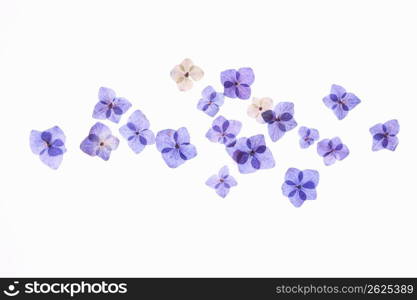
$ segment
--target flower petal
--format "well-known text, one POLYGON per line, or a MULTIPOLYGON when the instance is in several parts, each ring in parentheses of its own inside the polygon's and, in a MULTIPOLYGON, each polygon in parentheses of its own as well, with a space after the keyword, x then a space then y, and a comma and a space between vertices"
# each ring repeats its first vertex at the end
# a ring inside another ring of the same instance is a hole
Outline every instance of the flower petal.
POLYGON ((130 116, 128 120, 128 122, 134 124, 137 129, 141 130, 145 129, 149 129, 150 125, 150 123, 148 119, 146 117, 141 110, 135 110, 130 116))
POLYGON ((274 111, 276 115, 281 115, 285 113, 289 113, 292 117, 294 114, 294 104, 291 102, 280 102, 275 106, 274 111))
POLYGON ((203 78, 204 74, 203 70, 199 67, 194 65, 194 66, 191 67, 190 74, 191 78, 195 81, 198 81, 203 78))
POLYGON ((182 71, 186 72, 190 72, 192 67, 193 67, 194 64, 193 63, 191 59, 187 58, 183 60, 179 66, 182 71))
POLYGON ((330 139, 322 139, 317 145, 317 153, 321 156, 323 157, 325 154, 332 150, 332 149, 329 145, 330 139))
POLYGON ((53 169, 58 169, 63 160, 63 156, 62 154, 56 155, 52 155, 54 156, 49 155, 48 151, 45 151, 40 155, 40 159, 44 164, 53 169))
POLYGON ((42 132, 34 130, 32 130, 30 134, 30 146, 33 153, 38 155, 44 150, 47 148, 47 144, 46 143, 41 137, 42 132))
POLYGON ((216 192, 219 196, 223 198, 226 197, 229 192, 229 188, 224 184, 220 184, 216 190, 216 192))
POLYGON ((224 87, 226 82, 230 82, 235 83, 236 81, 236 70, 232 69, 231 69, 221 72, 220 78, 221 76, 221 82, 224 87))
POLYGON ((347 110, 343 109, 343 106, 339 104, 335 104, 333 110, 334 113, 339 120, 340 120, 344 119, 347 115, 349 111, 350 110, 347 110))
POLYGON ((104 140, 109 136, 111 135, 111 131, 109 127, 100 122, 98 122, 92 126, 89 133, 97 136, 100 140, 104 140))
POLYGON ((190 144, 186 145, 179 146, 181 147, 179 149, 182 159, 187 160, 194 158, 197 154, 197 151, 194 145, 190 144))
POLYGON ((245 84, 249 85, 253 84, 255 78, 254 75, 253 70, 250 68, 241 68, 238 70, 239 76, 238 81, 243 84, 245 84))
POLYGON ((107 113, 109 110, 109 106, 100 102, 99 102, 95 105, 94 110, 92 116, 93 118, 98 119, 106 119, 107 117, 107 113))
POLYGON ((229 176, 223 181, 231 187, 235 186, 237 185, 237 181, 234 179, 235 178, 229 175, 229 176))
POLYGON ((223 178, 224 178, 229 175, 229 170, 227 166, 223 166, 219 171, 218 173, 218 177, 223 178))
POLYGON ((178 150, 179 149, 175 149, 175 148, 170 151, 162 153, 162 156, 166 164, 171 168, 175 168, 181 165, 186 161, 182 159, 178 150))
POLYGON ((158 151, 162 152, 161 151, 166 148, 175 148, 176 141, 175 143, 173 136, 176 131, 172 129, 167 129, 158 132, 156 138, 156 144, 158 151))
POLYGON ((342 160, 348 156, 349 154, 349 150, 347 146, 343 144, 340 144, 343 146, 338 150, 334 151, 335 156, 337 160, 342 160))
POLYGON ((317 186, 319 182, 320 177, 318 171, 310 169, 305 169, 307 170, 303 170, 303 177, 302 184, 303 182, 303 188, 311 189, 315 189, 317 186), (313 183, 306 186, 304 186, 307 183, 313 183))
POLYGON ((352 110, 355 106, 359 104, 361 101, 357 96, 352 93, 347 93, 345 97, 343 99, 347 106, 348 110, 352 110))
POLYGON ((116 93, 112 89, 104 87, 100 87, 98 94, 99 101, 100 101, 104 102, 108 104, 113 101, 113 100, 116 96, 116 93))
POLYGON ((279 126, 281 124, 278 122, 274 122, 270 124, 268 124, 268 132, 271 139, 274 142, 278 141, 285 133, 286 132, 281 130, 283 129, 279 126))
POLYGON ((251 88, 248 86, 240 84, 241 85, 236 86, 235 89, 235 93, 238 98, 244 100, 249 99, 251 95, 251 88))
POLYGON ((388 121, 385 123, 384 124, 386 128, 388 133, 391 135, 397 135, 399 133, 400 127, 398 120, 394 119, 389 121, 388 121))
POLYGON ((193 87, 193 83, 191 79, 183 77, 184 78, 180 79, 177 83, 177 86, 180 91, 185 91, 189 90, 193 87))
POLYGON ((333 94, 337 96, 339 100, 340 99, 341 99, 346 92, 346 91, 343 87, 339 85, 333 84, 331 87, 331 94, 333 94))
POLYGON ((215 187, 220 181, 219 182, 219 177, 217 175, 213 175, 206 181, 206 185, 212 188, 216 188, 215 187))

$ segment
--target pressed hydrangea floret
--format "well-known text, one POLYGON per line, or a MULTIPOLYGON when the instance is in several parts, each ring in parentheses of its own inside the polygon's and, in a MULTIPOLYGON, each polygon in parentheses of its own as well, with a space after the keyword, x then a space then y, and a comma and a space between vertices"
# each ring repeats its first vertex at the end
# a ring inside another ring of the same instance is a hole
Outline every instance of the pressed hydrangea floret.
POLYGON ((271 98, 265 97, 263 98, 253 98, 252 102, 248 107, 247 112, 248 116, 249 116, 256 119, 259 123, 265 123, 265 122, 262 117, 262 113, 268 110, 272 109, 273 101, 271 98))
POLYGON ((372 135, 373 140, 372 151, 378 151, 384 149, 388 149, 394 152, 399 142, 398 137, 396 136, 399 132, 400 128, 399 122, 394 119, 389 121, 388 121, 383 124, 379 123, 370 128, 370 132, 372 135))
POLYGON ((224 102, 224 95, 215 91, 213 87, 209 86, 207 86, 202 92, 202 97, 199 101, 197 105, 197 108, 202 111, 208 115, 212 117, 216 115, 218 113, 220 106, 222 106, 224 102))
POLYGON ((156 140, 156 144, 158 151, 160 151, 165 162, 171 168, 175 168, 179 166, 184 163, 184 162, 193 158, 197 155, 197 151, 194 145, 190 144, 190 137, 188 131, 185 127, 183 127, 177 130, 169 129, 163 130, 157 133, 156 140))
POLYGON ((262 113, 262 117, 265 122, 268 123, 268 132, 270 137, 273 142, 275 142, 281 138, 284 134, 297 126, 297 123, 294 118, 294 104, 290 102, 280 102, 275 106, 274 110, 268 110, 262 113))
POLYGON ((317 151, 319 155, 323 157, 324 162, 326 166, 334 164, 337 160, 342 160, 346 158, 349 154, 349 150, 347 146, 346 145, 342 143, 341 139, 339 137, 335 137, 331 139, 324 139, 320 141, 317 145, 317 151))
POLYGON ((308 128, 303 126, 301 127, 300 127, 298 132, 300 137, 299 143, 301 148, 307 148, 314 144, 319 138, 319 134, 318 130, 313 128, 308 128))
POLYGON ((275 167, 275 161, 272 153, 266 145, 264 135, 260 134, 261 135, 256 135, 249 138, 243 137, 238 139, 234 145, 226 148, 228 153, 238 165, 239 172, 244 174, 248 173, 252 173, 258 170, 263 169, 269 169, 275 167))
POLYGON ((150 125, 149 121, 146 117, 140 110, 135 110, 129 118, 127 124, 121 127, 119 130, 120 133, 128 142, 129 147, 137 154, 141 152, 145 147, 147 145, 151 145, 155 143, 155 137, 153 132, 149 129, 150 125))
POLYGON ((177 86, 180 91, 186 91, 192 88, 193 84, 192 80, 197 81, 203 78, 204 74, 203 70, 199 67, 194 64, 190 58, 185 58, 180 64, 175 66, 171 71, 171 78, 176 82, 177 86))
POLYGON ((89 135, 84 139, 80 145, 80 149, 87 154, 91 156, 97 156, 101 158, 106 161, 109 160, 111 152, 117 149, 119 144, 119 139, 113 135, 109 127, 98 121, 94 126, 92 126, 89 132, 89 135))
POLYGON ((30 134, 30 145, 31 149, 34 154, 39 155, 41 161, 46 165, 53 169, 58 169, 63 159, 63 155, 66 151, 65 145, 66 137, 63 131, 57 125, 51 128, 44 131, 40 131, 32 130, 30 134))
POLYGON ((284 196, 288 197, 290 201, 295 207, 299 207, 307 200, 315 200, 317 197, 316 188, 318 184, 319 180, 319 172, 315 170, 309 170, 309 169, 301 171, 301 170, 294 168, 289 168, 285 175, 285 180, 282 186, 282 191, 284 196))
POLYGON ((333 84, 331 88, 331 93, 327 96, 323 98, 323 102, 328 108, 332 109, 337 118, 340 120, 344 119, 347 115, 349 111, 350 111, 357 105, 362 101, 354 94, 347 92, 343 87, 335 84, 333 84))
POLYGON ((220 170, 217 175, 215 175, 211 176, 206 182, 206 186, 207 185, 212 188, 215 189, 216 193, 223 198, 226 197, 229 192, 230 188, 236 186, 237 184, 236 180, 229 174, 229 170, 227 166, 223 166, 220 170))
POLYGON ((93 118, 98 119, 107 119, 113 122, 118 123, 120 120, 122 115, 132 106, 130 102, 126 99, 121 97, 116 97, 116 93, 112 89, 104 87, 100 87, 98 97, 99 101, 96 105, 93 112, 93 118))
POLYGON ((218 116, 213 122, 211 127, 206 134, 206 136, 210 141, 223 144, 227 146, 231 145, 235 140, 241 129, 242 125, 240 121, 234 120, 228 120, 222 116, 218 116))
POLYGON ((252 68, 240 68, 239 70, 231 69, 221 72, 221 82, 224 88, 224 95, 231 98, 238 98, 244 100, 249 99, 251 95, 251 87, 249 87, 253 84, 255 77, 252 68))

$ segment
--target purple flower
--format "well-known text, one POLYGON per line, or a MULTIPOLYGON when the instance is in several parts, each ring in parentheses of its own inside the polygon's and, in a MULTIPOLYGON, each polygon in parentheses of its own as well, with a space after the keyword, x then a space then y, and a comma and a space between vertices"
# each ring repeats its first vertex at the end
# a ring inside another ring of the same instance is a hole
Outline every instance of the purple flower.
POLYGON ((127 124, 123 126, 119 129, 120 134, 126 139, 127 139, 129 147, 137 154, 143 150, 146 145, 150 145, 155 143, 155 137, 153 132, 149 129, 150 125, 149 121, 146 117, 140 110, 135 110, 129 118, 127 124))
POLYGON ((300 127, 298 132, 300 136, 300 140, 299 143, 301 148, 307 148, 313 144, 319 139, 319 133, 317 129, 309 128, 303 126, 301 127, 300 127))
POLYGON ((345 89, 338 85, 333 84, 331 88, 331 94, 323 98, 323 102, 324 102, 326 106, 333 110, 334 113, 339 120, 341 120, 345 118, 350 110, 352 110, 355 106, 361 102, 361 101, 357 96, 352 93, 347 93, 345 89))
POLYGON ((386 122, 385 124, 379 123, 369 129, 373 137, 373 141, 372 150, 377 151, 383 149, 387 149, 393 151, 395 150, 399 142, 398 138, 395 136, 398 134, 400 127, 398 121, 394 119, 386 122))
POLYGON ((131 103, 127 99, 123 98, 117 97, 114 91, 109 88, 101 87, 98 94, 99 100, 94 109, 93 118, 100 119, 108 119, 113 122, 118 123, 122 115, 131 107, 131 103))
POLYGON ((261 133, 261 135, 256 135, 249 138, 243 137, 238 139, 236 143, 232 146, 227 147, 226 149, 229 154, 238 165, 239 172, 244 174, 248 173, 252 173, 258 170, 263 169, 269 169, 275 167, 275 161, 271 152, 266 146, 264 137, 261 133))
POLYGON ((296 127, 298 123, 294 119, 294 104, 290 102, 280 102, 275 106, 274 110, 268 110, 262 113, 262 117, 265 122, 268 123, 268 129, 269 135, 272 141, 275 142, 281 138, 286 132, 296 127))
POLYGON ((330 140, 331 139, 324 139, 320 141, 317 145, 317 151, 320 156, 322 156, 325 164, 326 166, 334 164, 337 160, 342 160, 349 155, 349 150, 346 145, 344 145, 339 137, 335 137, 330 140))
POLYGON ((30 146, 33 153, 39 156, 42 162, 48 166, 53 169, 58 169, 63 159, 63 155, 66 151, 65 144, 66 137, 64 133, 57 125, 51 128, 41 132, 41 131, 32 130, 30 134, 30 146))
POLYGON ((193 158, 198 154, 194 145, 190 144, 190 137, 188 132, 186 128, 182 127, 176 131, 172 129, 163 130, 157 133, 156 140, 156 144, 157 148, 162 154, 163 159, 170 168, 175 168, 179 166, 184 163, 184 162, 193 158))
POLYGON ((227 120, 222 116, 218 116, 213 122, 211 127, 206 134, 206 136, 210 141, 219 143, 224 144, 228 146, 234 142, 241 129, 242 125, 240 121, 232 120, 227 120))
POLYGON ((254 74, 252 68, 241 68, 238 70, 231 69, 221 72, 221 82, 224 87, 224 95, 231 98, 239 98, 244 100, 249 99, 251 94, 251 90, 250 86, 254 81, 254 74))
POLYGON ((110 158, 111 151, 116 150, 119 144, 119 139, 111 134, 111 130, 105 125, 99 122, 97 122, 90 130, 89 134, 83 141, 80 145, 80 149, 87 154, 91 156, 98 156, 106 161, 110 158))
POLYGON ((319 180, 319 172, 315 170, 305 170, 301 171, 295 168, 289 168, 285 175, 285 181, 282 186, 282 191, 285 196, 289 198, 290 202, 296 207, 300 207, 306 200, 315 200, 317 196, 316 190, 319 180))
POLYGON ((217 194, 223 198, 229 193, 229 189, 232 187, 237 185, 237 183, 235 179, 230 175, 229 176, 229 171, 227 166, 222 167, 217 175, 213 175, 206 181, 206 185, 210 187, 215 189, 217 194))
POLYGON ((219 111, 219 107, 223 105, 224 101, 224 95, 220 93, 217 93, 211 86, 207 86, 202 92, 202 96, 203 98, 199 100, 197 107, 200 110, 204 112, 208 115, 212 117, 216 115, 219 111))

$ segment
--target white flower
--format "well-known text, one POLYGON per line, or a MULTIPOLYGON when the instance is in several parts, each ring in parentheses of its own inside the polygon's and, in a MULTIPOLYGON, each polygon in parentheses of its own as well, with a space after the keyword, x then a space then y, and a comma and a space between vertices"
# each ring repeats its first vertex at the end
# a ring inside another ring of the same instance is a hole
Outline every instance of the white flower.
POLYGON ((194 65, 191 59, 186 58, 182 62, 182 63, 176 66, 172 69, 171 74, 172 79, 176 82, 178 87, 180 91, 186 91, 192 88, 193 84, 192 80, 197 81, 201 79, 204 75, 203 70, 199 67, 194 65))
POLYGON ((252 102, 253 103, 248 106, 247 112, 248 116, 249 116, 256 119, 259 123, 265 123, 265 122, 262 117, 262 113, 268 110, 272 109, 273 101, 271 98, 266 97, 264 98, 253 98, 252 102))

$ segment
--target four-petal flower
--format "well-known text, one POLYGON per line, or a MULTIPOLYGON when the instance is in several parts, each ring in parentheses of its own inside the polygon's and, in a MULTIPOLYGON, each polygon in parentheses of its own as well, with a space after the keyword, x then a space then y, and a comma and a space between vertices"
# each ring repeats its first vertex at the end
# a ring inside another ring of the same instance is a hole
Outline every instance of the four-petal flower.
POLYGON ((63 154, 66 152, 65 143, 66 138, 64 133, 57 125, 51 128, 41 132, 41 131, 32 130, 30 134, 30 146, 33 153, 39 156, 42 162, 48 166, 53 169, 58 169, 63 159, 63 154))
POLYGON ((373 137, 373 141, 372 150, 377 151, 383 149, 387 149, 393 151, 395 150, 399 142, 398 138, 396 136, 399 132, 400 126, 397 120, 393 119, 393 120, 388 121, 383 124, 379 123, 369 129, 373 137))
POLYGON ((324 163, 328 166, 333 164, 338 160, 342 160, 348 156, 349 155, 349 151, 348 147, 344 144, 342 142, 340 138, 339 137, 335 137, 331 139, 324 139, 320 141, 317 145, 317 151, 319 155, 323 157, 324 163))
POLYGON ((111 151, 116 150, 119 144, 119 139, 111 134, 111 130, 105 125, 99 122, 97 122, 90 130, 89 135, 84 139, 80 145, 80 149, 87 154, 91 156, 98 156, 106 161, 110 158, 111 151))
POLYGON ((202 92, 202 97, 204 97, 198 101, 197 108, 200 110, 204 112, 208 115, 212 117, 216 115, 219 111, 219 107, 223 105, 224 101, 224 95, 220 93, 216 92, 212 86, 207 86, 202 92))
POLYGON ((275 167, 275 161, 271 151, 266 147, 264 135, 260 134, 261 135, 256 135, 249 138, 243 137, 238 139, 234 146, 227 147, 226 149, 229 154, 238 165, 239 172, 244 174, 248 173, 252 173, 258 170, 263 169, 269 169, 275 167))
POLYGON ((237 185, 237 184, 236 180, 229 174, 228 166, 224 166, 224 167, 220 169, 218 175, 214 175, 209 178, 206 182, 206 184, 210 187, 215 189, 217 194, 223 198, 229 193, 229 189, 232 187, 237 185))
POLYGON ((290 102, 280 102, 275 106, 274 110, 268 110, 262 113, 262 117, 265 122, 268 123, 268 129, 269 135, 272 141, 275 142, 281 138, 286 132, 296 127, 298 123, 294 119, 294 104, 290 102))
POLYGON ((182 60, 181 64, 175 66, 172 70, 170 75, 172 79, 176 82, 177 86, 180 91, 186 91, 192 88, 193 84, 192 80, 197 81, 201 79, 204 75, 203 70, 199 67, 194 65, 191 59, 186 59, 182 60))
POLYGON ((273 104, 273 100, 270 98, 264 97, 266 98, 253 98, 252 104, 249 105, 247 111, 248 116, 249 116, 256 119, 259 123, 265 123, 265 122, 262 117, 262 113, 266 111, 271 109, 273 104))
POLYGON ((290 202, 296 207, 300 207, 306 200, 315 200, 317 197, 316 188, 318 184, 319 180, 319 173, 315 170, 305 170, 301 171, 295 168, 289 168, 285 175, 285 181, 282 186, 282 191, 285 196, 289 198, 290 202))
POLYGON ((221 72, 221 82, 224 87, 224 95, 231 98, 239 98, 244 100, 249 99, 251 94, 251 90, 250 86, 254 81, 254 74, 252 68, 241 68, 238 70, 231 69, 221 72))
POLYGON ((184 163, 184 162, 193 158, 198 154, 194 145, 190 144, 190 137, 187 128, 183 127, 177 130, 169 129, 163 130, 157 133, 156 140, 156 144, 157 148, 162 154, 163 159, 170 168, 175 168, 179 166, 184 163))
POLYGON ((357 96, 352 93, 347 93, 345 89, 341 86, 333 84, 331 88, 331 93, 327 96, 323 98, 323 101, 328 108, 332 109, 337 118, 340 120, 344 119, 347 116, 348 112, 361 102, 361 101, 357 96))
POLYGON ((228 146, 234 142, 241 129, 242 125, 240 121, 232 120, 228 120, 222 116, 218 116, 213 122, 211 127, 206 134, 206 136, 210 141, 219 143, 224 144, 228 146))
POLYGON ((299 143, 301 148, 307 148, 312 145, 316 141, 319 139, 319 133, 317 129, 309 128, 303 126, 301 127, 300 127, 298 132, 300 137, 300 139, 299 143))
POLYGON ((128 119, 128 123, 120 128, 119 131, 122 136, 128 140, 128 144, 131 149, 137 154, 143 150, 146 145, 150 145, 155 143, 155 137, 153 132, 149 129, 150 125, 149 121, 146 117, 140 110, 136 110, 128 119))
POLYGON ((93 112, 93 118, 100 119, 108 119, 113 122, 118 123, 121 117, 132 105, 126 98, 116 97, 115 93, 112 89, 104 87, 100 87, 98 97, 99 97, 99 101, 96 105, 93 112))

